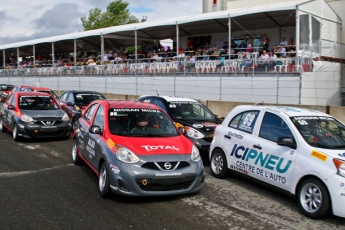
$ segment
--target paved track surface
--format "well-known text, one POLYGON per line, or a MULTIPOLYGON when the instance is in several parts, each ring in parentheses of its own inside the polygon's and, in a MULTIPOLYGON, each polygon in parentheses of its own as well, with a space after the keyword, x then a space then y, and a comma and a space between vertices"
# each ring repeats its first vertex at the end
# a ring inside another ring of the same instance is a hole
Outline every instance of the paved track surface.
POLYGON ((219 180, 211 176, 209 166, 204 166, 207 173, 205 185, 199 193, 194 195, 144 198, 134 198, 122 197, 114 195, 107 199, 101 198, 97 192, 98 178, 86 165, 76 166, 72 164, 71 156, 72 140, 24 140, 20 142, 13 142, 11 132, 0 133, 0 230, 12 229, 130 229, 149 230, 160 229, 164 230, 177 229, 195 230, 200 229, 263 229, 267 230, 276 229, 318 229, 322 230, 337 229, 345 229, 345 219, 332 216, 319 220, 309 219, 300 214, 296 201, 292 198, 276 192, 237 175, 229 175, 227 179, 219 180))

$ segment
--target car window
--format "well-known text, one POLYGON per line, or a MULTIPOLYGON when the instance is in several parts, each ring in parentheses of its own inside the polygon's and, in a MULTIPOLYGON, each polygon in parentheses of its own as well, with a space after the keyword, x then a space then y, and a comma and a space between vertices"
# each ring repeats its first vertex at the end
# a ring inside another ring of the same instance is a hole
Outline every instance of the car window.
POLYGON ((95 104, 93 105, 89 108, 88 109, 85 113, 85 116, 84 117, 86 121, 90 122, 94 113, 96 108, 97 108, 98 104, 95 104))
POLYGON ((232 128, 238 129, 249 133, 253 133, 252 132, 256 122, 259 111, 245 111, 247 112, 243 112, 234 117, 230 122, 228 126, 232 128))
POLYGON ((286 137, 294 139, 293 135, 291 131, 286 123, 282 118, 275 114, 268 112, 266 112, 263 119, 260 130, 259 134, 259 138, 260 137, 270 140, 274 142, 277 142, 278 138, 281 137, 286 137))
POLYGON ((76 93, 75 96, 76 102, 75 104, 79 106, 87 106, 92 102, 99 99, 105 99, 105 98, 102 94, 96 93, 76 93))
POLYGON ((8 99, 7 98, 6 104, 10 105, 13 98, 13 94, 11 94, 8 99))
POLYGON ((11 105, 14 105, 12 106, 16 107, 16 95, 14 95, 12 100, 11 105))
POLYGON ((104 110, 103 106, 99 106, 99 107, 95 116, 93 124, 94 125, 99 126, 103 131, 104 125, 104 110))
MULTIPOLYGON (((157 105, 167 113, 168 113, 167 108, 164 102, 160 100, 156 99, 154 102, 154 104, 156 104, 157 105)), ((144 101, 147 102, 147 100, 144 101)))
POLYGON ((67 103, 70 102, 74 105, 75 104, 73 95, 71 92, 68 96, 67 101, 67 103))
POLYGON ((66 103, 67 101, 67 99, 68 93, 64 93, 60 98, 60 101, 66 103))

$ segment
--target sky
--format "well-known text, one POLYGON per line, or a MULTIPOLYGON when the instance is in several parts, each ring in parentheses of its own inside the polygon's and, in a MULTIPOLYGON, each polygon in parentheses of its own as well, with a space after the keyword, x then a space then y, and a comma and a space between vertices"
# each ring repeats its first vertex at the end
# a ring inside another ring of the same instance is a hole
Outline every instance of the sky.
MULTIPOLYGON (((109 4, 113 0, 29 0, 1 0, 0 15, 0 45, 41 38, 83 31, 81 17, 88 17, 89 11, 94 8, 99 8, 104 12, 109 4)), ((128 3, 129 12, 140 20, 147 15, 147 21, 151 21, 169 18, 194 15, 202 13, 202 0, 122 0, 128 3)))

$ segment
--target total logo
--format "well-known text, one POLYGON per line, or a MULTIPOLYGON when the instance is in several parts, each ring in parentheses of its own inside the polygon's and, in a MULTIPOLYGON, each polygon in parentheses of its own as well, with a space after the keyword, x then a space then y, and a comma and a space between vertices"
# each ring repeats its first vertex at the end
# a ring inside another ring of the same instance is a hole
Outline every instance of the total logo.
POLYGON ((140 146, 144 148, 145 148, 147 152, 153 151, 156 150, 166 150, 171 149, 169 150, 179 151, 180 149, 174 146, 166 146, 162 145, 156 146, 147 145, 143 146, 140 146))

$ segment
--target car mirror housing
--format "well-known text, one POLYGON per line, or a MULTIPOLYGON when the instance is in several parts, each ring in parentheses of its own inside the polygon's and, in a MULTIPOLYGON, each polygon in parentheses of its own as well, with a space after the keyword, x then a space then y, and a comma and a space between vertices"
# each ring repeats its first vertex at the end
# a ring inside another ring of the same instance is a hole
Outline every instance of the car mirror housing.
POLYGON ((285 146, 289 147, 293 149, 296 149, 296 145, 295 141, 291 138, 287 137, 279 137, 277 141, 277 144, 280 146, 285 146))
POLYGON ((94 125, 89 128, 89 132, 93 134, 102 134, 102 129, 98 126, 94 125))

